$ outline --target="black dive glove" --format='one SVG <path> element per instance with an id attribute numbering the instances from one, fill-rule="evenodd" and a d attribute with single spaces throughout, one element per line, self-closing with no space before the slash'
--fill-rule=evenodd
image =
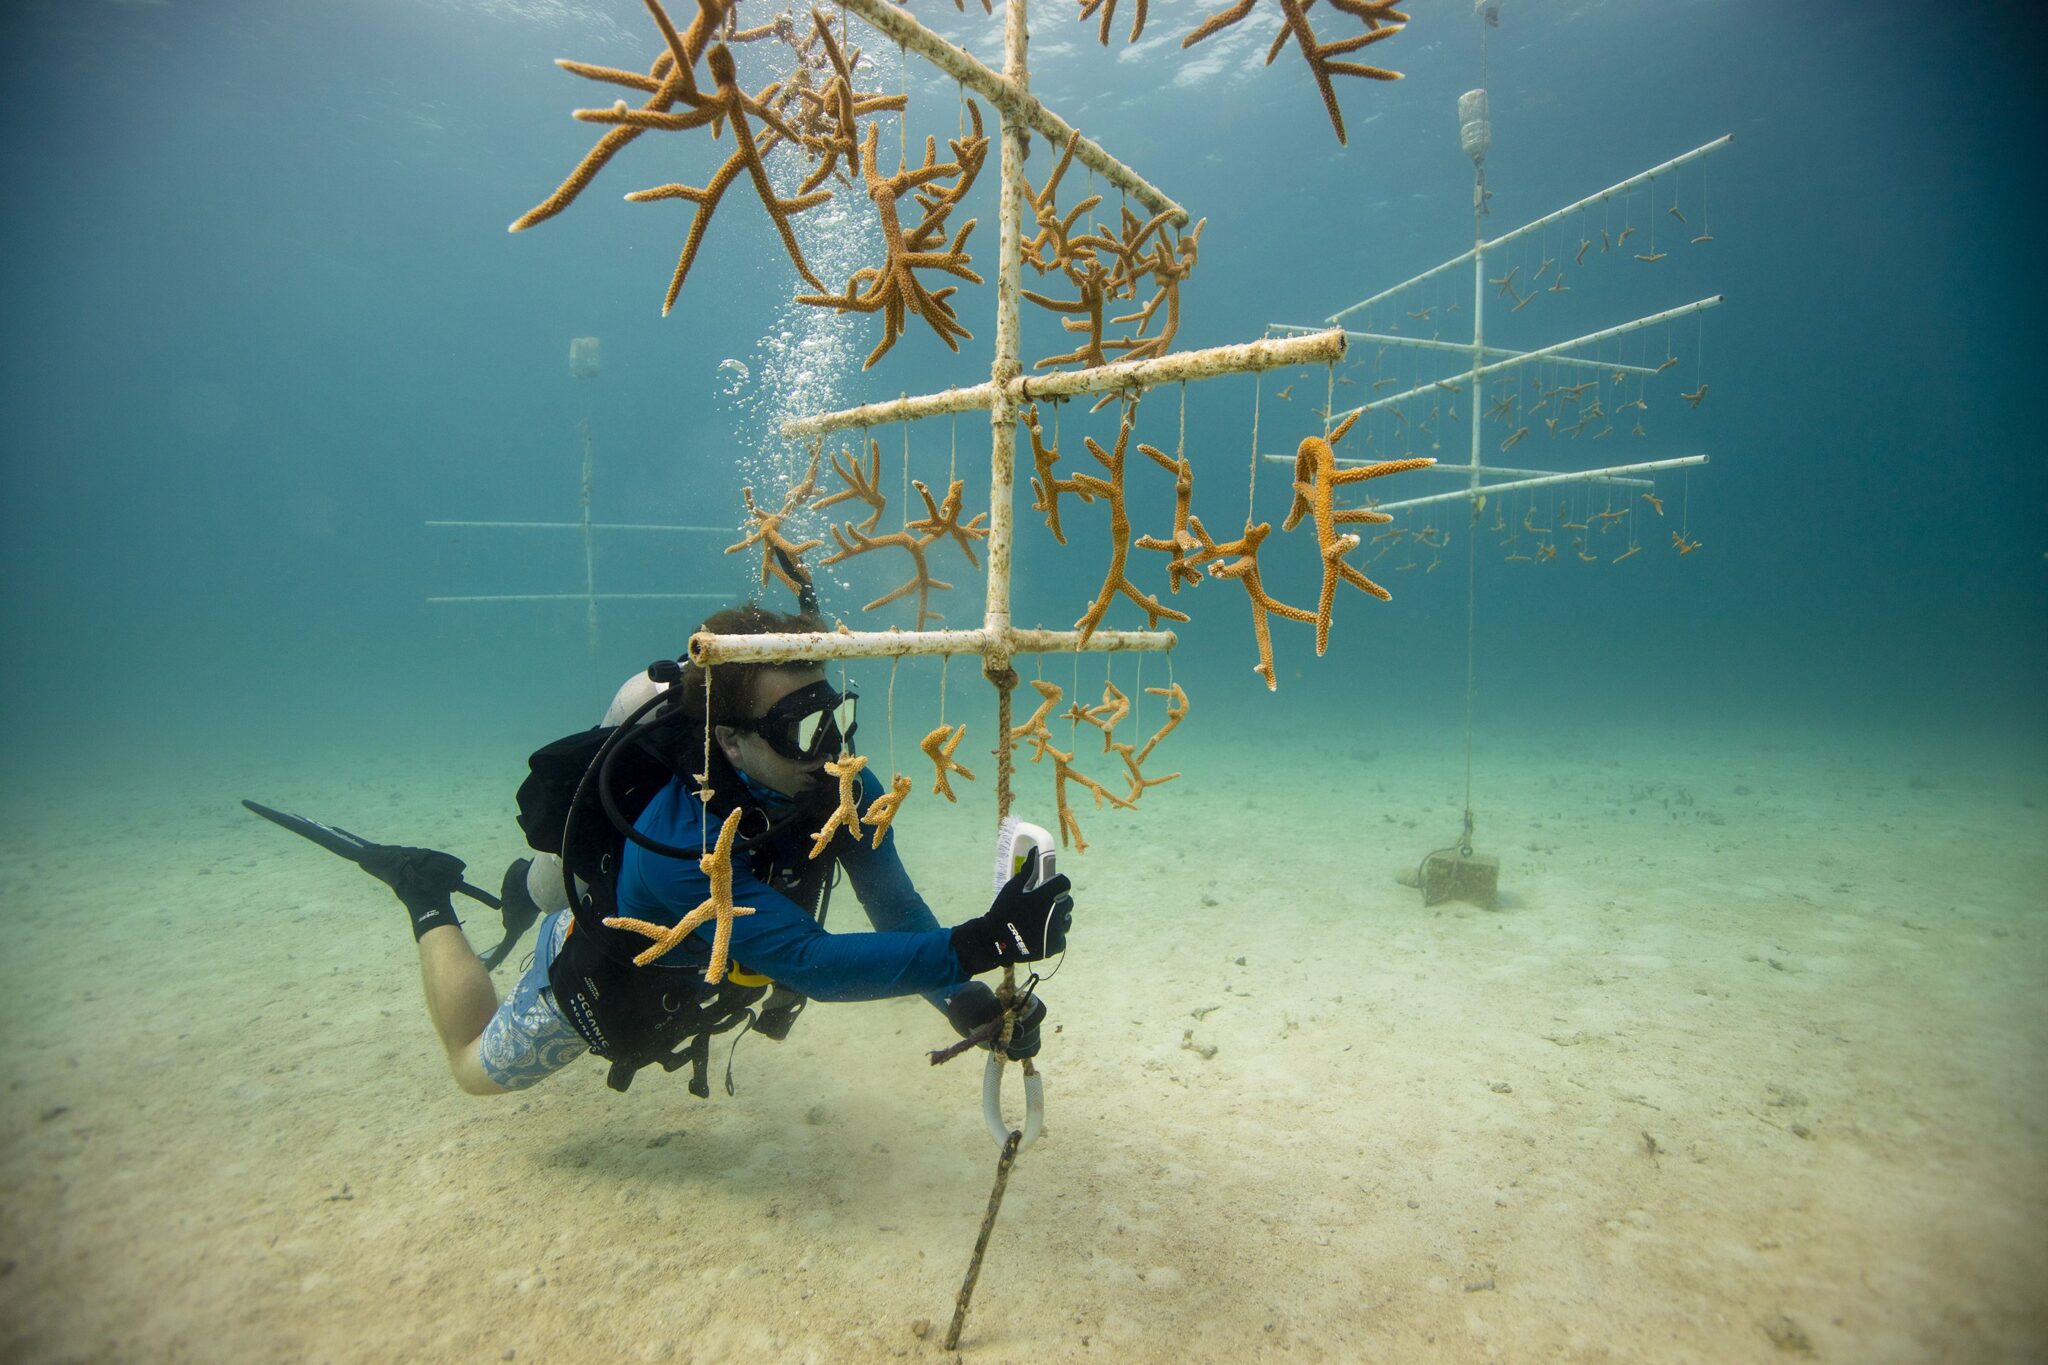
<path id="1" fill-rule="evenodd" d="M 993 990 L 982 982 L 974 981 L 968 983 L 945 1001 L 944 1013 L 960 1038 L 967 1039 L 998 1018 L 1001 1013 L 1001 1005 Z M 1033 995 L 1012 1030 L 1011 1042 L 1005 1052 L 1009 1060 L 1020 1061 L 1037 1056 L 1041 1046 L 1041 1025 L 1048 1012 L 1042 998 Z"/>
<path id="2" fill-rule="evenodd" d="M 368 845 L 356 858 L 367 872 L 387 884 L 409 912 L 416 940 L 430 930 L 444 924 L 460 926 L 451 904 L 451 893 L 461 882 L 465 864 L 461 859 L 442 851 L 404 846 Z"/>
<path id="3" fill-rule="evenodd" d="M 1041 886 L 1026 888 L 1037 868 L 1039 855 L 1035 851 L 1030 862 L 1004 885 L 987 913 L 953 928 L 950 942 L 966 975 L 973 976 L 1009 964 L 1036 961 L 1063 951 L 1072 914 L 1071 881 L 1062 873 Z"/>

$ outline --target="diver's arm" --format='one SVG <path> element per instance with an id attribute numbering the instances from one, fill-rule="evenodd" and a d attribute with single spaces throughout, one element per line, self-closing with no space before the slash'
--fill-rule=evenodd
<path id="1" fill-rule="evenodd" d="M 901 860 L 893 828 L 885 833 L 879 848 L 874 847 L 871 835 L 858 839 L 843 835 L 832 846 L 871 924 L 880 932 L 923 932 L 939 927 L 935 915 L 914 886 Z M 961 983 L 954 983 L 922 994 L 941 1013 L 949 1013 L 949 1002 Z M 863 810 L 884 792 L 878 777 L 870 771 L 863 770 Z"/>
<path id="2" fill-rule="evenodd" d="M 858 838 L 841 835 L 832 846 L 874 928 L 883 931 L 923 931 L 939 927 L 934 913 L 915 888 L 901 860 L 893 829 L 885 833 L 879 849 L 873 846 L 871 834 Z M 878 778 L 863 770 L 863 810 L 884 793 Z"/>
<path id="3" fill-rule="evenodd" d="M 828 933 L 795 903 L 739 866 L 732 876 L 732 903 L 754 912 L 733 917 L 729 955 L 749 971 L 771 977 L 815 999 L 837 1001 L 876 999 L 948 990 L 967 980 L 951 944 L 951 931 L 937 927 L 909 932 Z M 666 858 L 631 846 L 622 866 L 618 891 L 621 914 L 671 924 L 701 902 L 707 893 L 707 881 L 694 860 Z M 662 960 L 671 964 L 708 962 L 712 930 L 708 925 L 694 933 Z"/>

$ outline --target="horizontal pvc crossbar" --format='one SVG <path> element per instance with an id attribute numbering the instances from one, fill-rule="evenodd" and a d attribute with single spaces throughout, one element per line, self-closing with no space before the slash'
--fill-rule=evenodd
<path id="1" fill-rule="evenodd" d="M 1171 631 L 1096 631 L 1083 643 L 1079 632 L 1013 628 L 994 631 L 978 628 L 955 631 L 881 631 L 852 633 L 818 632 L 774 634 L 724 635 L 701 632 L 691 637 L 688 648 L 691 660 L 705 667 L 721 663 L 987 654 L 993 644 L 998 654 L 1049 653 L 1162 652 L 1176 647 L 1178 637 Z"/>
<path id="2" fill-rule="evenodd" d="M 657 524 L 606 523 L 556 522 L 479 521 L 461 520 L 429 520 L 424 523 L 427 527 L 541 530 L 593 530 L 643 532 L 673 532 L 733 534 L 736 529 L 731 526 L 704 526 Z"/>
<path id="3" fill-rule="evenodd" d="M 1475 349 L 1469 342 L 1465 343 L 1359 331 L 1346 329 L 1345 336 L 1350 340 L 1456 354 L 1468 360 Z M 1601 361 L 1574 357 L 1553 357 L 1553 362 L 1561 366 L 1574 366 L 1647 375 L 1657 373 L 1655 367 L 1606 363 Z M 1268 330 L 1297 333 L 1320 332 L 1327 330 L 1326 325 L 1307 326 L 1273 323 L 1268 325 Z M 1507 357 L 1518 356 L 1524 353 L 1511 348 L 1484 346 L 1484 355 L 1491 357 Z"/>
<path id="4" fill-rule="evenodd" d="M 1411 475 L 1435 474 L 1440 475 L 1453 475 L 1461 479 L 1469 479 L 1475 472 L 1472 464 L 1439 462 L 1405 472 Z M 1481 476 L 1506 478 L 1527 477 L 1546 477 L 1558 471 L 1550 470 L 1482 465 L 1476 471 Z M 1335 462 L 1339 468 L 1363 466 L 1381 462 L 1379 457 L 1354 457 L 1338 456 Z M 1260 456 L 1261 461 L 1292 466 L 1296 461 L 1296 455 L 1267 453 Z"/>
<path id="5" fill-rule="evenodd" d="M 1471 499 L 1477 496 L 1576 482 L 1623 482 L 1625 476 L 1708 463 L 1708 457 L 1702 454 L 1577 472 L 1550 474 L 1409 499 L 1376 503 L 1372 506 L 1375 511 L 1390 512 L 1427 505 Z M 1469 475 L 1472 471 L 1470 466 L 1449 466 Z"/>
<path id="6" fill-rule="evenodd" d="M 429 603 L 447 603 L 451 604 L 532 602 L 653 601 L 730 599 L 730 594 L 710 593 L 564 593 L 556 594 L 433 596 L 426 599 Z"/>
<path id="7" fill-rule="evenodd" d="M 1178 353 L 1141 361 L 1124 361 L 1078 371 L 1020 377 L 1007 385 L 1012 402 L 1021 403 L 1113 391 L 1135 391 L 1172 383 L 1275 368 L 1336 362 L 1345 354 L 1346 338 L 1341 329 L 1327 329 L 1306 336 L 1275 338 Z M 856 427 L 874 426 L 961 411 L 988 409 L 996 389 L 991 383 L 880 402 L 788 422 L 782 428 L 783 437 L 791 440 Z"/>
<path id="8" fill-rule="evenodd" d="M 1047 106 L 963 49 L 938 35 L 902 8 L 882 0 L 840 0 L 844 7 L 907 49 L 914 50 L 961 83 L 990 101 L 1006 119 L 1020 122 L 1049 139 L 1057 150 L 1063 150 L 1076 130 Z M 1076 143 L 1075 159 L 1142 204 L 1151 214 L 1168 213 L 1174 225 L 1189 222 L 1188 211 L 1085 136 Z"/>
<path id="9" fill-rule="evenodd" d="M 1491 240 L 1483 242 L 1453 258 L 1330 315 L 1327 321 L 1334 324 L 1351 313 L 1364 309 L 1436 276 L 1473 260 L 1476 254 L 1486 253 L 1579 211 L 1626 193 L 1656 177 L 1728 145 L 1733 135 L 1725 135 L 1710 142 L 1637 174 Z"/>
<path id="10" fill-rule="evenodd" d="M 1527 351 L 1377 400 L 1344 412 L 1331 414 L 1329 420 L 1333 425 L 1351 415 L 1375 411 L 1440 389 L 1461 389 L 1468 383 L 1535 361 L 1553 358 L 1558 352 L 1575 349 L 1698 312 L 1724 302 L 1724 295 L 1714 295 L 1707 298 L 1564 341 Z"/>

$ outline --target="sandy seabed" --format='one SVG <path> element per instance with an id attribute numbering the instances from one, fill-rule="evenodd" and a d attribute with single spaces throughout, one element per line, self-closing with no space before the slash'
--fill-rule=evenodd
<path id="1" fill-rule="evenodd" d="M 1140 813 L 1090 817 L 1073 950 L 1049 986 L 1045 1137 L 1016 1167 L 961 1349 L 969 1360 L 2020 1361 L 2048 1354 L 2048 953 L 2048 776 L 2022 756 L 1892 755 L 1844 737 L 1704 733 L 1521 741 L 1483 754 L 1480 847 L 1502 859 L 1502 908 L 1423 907 L 1396 874 L 1457 832 L 1459 766 L 1440 750 L 1184 747 L 1182 781 L 1149 794 Z M 922 1001 L 814 1006 L 785 1043 L 749 1038 L 737 1052 L 738 1097 L 699 1101 L 658 1071 L 616 1096 L 589 1058 L 532 1091 L 479 1101 L 454 1090 L 426 1021 L 402 912 L 360 873 L 238 810 L 247 795 L 385 838 L 459 849 L 488 884 L 517 849 L 508 811 L 516 764 L 428 766 L 364 757 L 241 765 L 107 791 L 15 786 L 4 848 L 6 1079 L 0 1203 L 0 1358 L 12 1361 L 935 1359 L 996 1166 L 973 1058 L 932 1069 L 923 1052 L 950 1037 Z M 899 824 L 913 876 L 947 923 L 987 903 L 986 790 L 958 808 L 915 796 Z M 833 926 L 864 923 L 843 895 Z"/>

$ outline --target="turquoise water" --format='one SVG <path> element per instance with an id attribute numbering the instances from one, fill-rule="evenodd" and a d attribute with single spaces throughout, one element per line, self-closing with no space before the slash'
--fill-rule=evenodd
<path id="1" fill-rule="evenodd" d="M 685 217 L 681 205 L 621 205 L 618 194 L 695 171 L 707 151 L 644 137 L 563 216 L 516 237 L 502 231 L 580 157 L 590 133 L 566 114 L 595 90 L 549 66 L 555 55 L 644 66 L 651 37 L 639 6 L 41 4 L 8 8 L 8 352 L 0 436 L 7 454 L 4 743 L 40 765 L 85 686 L 127 696 L 68 746 L 122 762 L 138 748 L 278 743 L 308 724 L 370 743 L 454 725 L 521 737 L 682 640 L 696 604 L 611 604 L 589 653 L 581 604 L 437 607 L 432 594 L 582 591 L 582 552 L 573 534 L 430 531 L 426 518 L 575 519 L 585 412 L 592 423 L 598 520 L 736 524 L 738 483 L 775 468 L 764 337 L 787 325 L 785 267 L 755 203 L 734 194 L 673 317 L 657 312 Z M 1513 7 L 1491 39 L 1493 231 L 1504 230 L 1725 132 L 1736 141 L 1677 184 L 1685 203 L 1703 193 L 1716 240 L 1690 257 L 1607 277 L 1589 326 L 1724 292 L 1697 335 L 1709 400 L 1657 427 L 1655 454 L 1710 453 L 1713 465 L 1659 484 L 1666 499 L 1687 495 L 1700 554 L 1539 576 L 1482 556 L 1480 675 L 1497 716 L 1574 710 L 1649 723 L 1683 714 L 1993 728 L 2038 745 L 2044 643 L 2040 463 L 2028 457 L 2039 280 L 2008 261 L 2032 221 L 2006 155 L 2028 121 L 2016 21 L 1876 5 L 1851 15 L 1705 3 Z M 1378 47 L 1403 83 L 1342 82 L 1352 145 L 1338 149 L 1297 59 L 1267 68 L 1177 49 L 1183 15 L 1161 12 L 1136 57 L 1056 15 L 1039 19 L 1038 90 L 1209 222 L 1179 346 L 1252 339 L 1270 322 L 1308 322 L 1462 250 L 1471 238 L 1469 169 L 1456 144 L 1455 95 L 1479 81 L 1478 23 L 1427 5 L 1407 34 Z M 1421 708 L 1460 684 L 1461 574 L 1401 574 L 1386 608 L 1345 591 L 1331 658 L 1309 667 L 1304 630 L 1280 626 L 1291 702 L 1344 715 L 1353 689 Z M 1226 379 L 1188 393 L 1198 512 L 1234 527 L 1250 440 L 1251 382 Z M 602 589 L 744 591 L 749 574 L 714 535 L 655 542 L 623 535 L 598 543 Z M 976 340 L 955 358 L 918 326 L 875 371 L 831 376 L 833 403 L 983 378 L 993 299 L 971 288 L 960 304 Z M 1206 584 L 1177 666 L 1218 707 L 1257 707 L 1242 600 Z M 1025 513 L 1018 616 L 1062 625 L 1094 585 L 1099 549 L 1058 570 Z M 953 84 L 912 73 L 913 127 L 950 136 L 960 120 Z M 941 479 L 957 430 L 941 420 L 912 433 L 918 476 Z M 1169 390 L 1145 408 L 1137 439 L 1171 445 L 1180 414 Z M 602 337 L 604 373 L 579 387 L 565 364 L 571 337 Z M 959 463 L 973 487 L 985 480 L 985 429 L 959 421 Z M 978 260 L 994 258 L 993 165 L 974 202 Z M 1268 444 L 1283 453 L 1316 422 L 1297 402 L 1287 428 L 1266 399 Z M 937 5 L 932 21 L 990 51 L 994 26 Z M 1283 596 L 1313 593 L 1313 557 L 1270 573 Z M 1514 452 L 1563 469 L 1598 447 L 1541 449 L 1532 439 Z M 980 580 L 950 559 L 961 587 L 949 620 L 973 619 Z M 1061 339 L 1028 307 L 1026 351 L 1049 354 Z M 1526 339 L 1556 339 L 1568 315 L 1530 309 Z M 1284 472 L 1268 465 L 1259 514 L 1284 511 Z M 878 590 L 863 580 L 827 602 L 847 613 Z M 857 362 L 877 333 L 860 318 L 843 347 Z M 729 357 L 756 377 L 733 398 Z"/>
<path id="2" fill-rule="evenodd" d="M 1730 147 L 1503 254 L 1532 304 L 1486 289 L 1488 342 L 1529 347 L 1717 294 L 1723 305 L 1597 352 L 1603 364 L 1675 367 L 1610 389 L 1602 428 L 1551 432 L 1571 371 L 1548 366 L 1480 436 L 1487 460 L 1553 470 L 1706 453 L 1711 463 L 1620 492 L 1574 488 L 1404 519 L 1448 540 L 1357 555 L 1393 600 L 1341 588 L 1326 657 L 1303 624 L 1274 621 L 1279 692 L 1261 685 L 1242 591 L 1210 580 L 1163 599 L 1193 615 L 1172 658 L 1019 661 L 1090 702 L 1107 676 L 1161 722 L 1145 687 L 1180 682 L 1195 708 L 1157 760 L 1187 774 L 1132 814 L 1080 811 L 1095 853 L 1072 862 L 1102 950 L 1064 969 L 1057 1175 L 1019 1181 L 1017 1222 L 1043 1234 L 980 1309 L 1003 1348 L 1150 1358 L 1379 1352 L 1393 1358 L 1768 1358 L 1806 1332 L 1836 1359 L 1989 1358 L 2039 1345 L 2043 1015 L 2038 1000 L 2048 639 L 2034 195 L 2039 33 L 2003 11 L 1510 1 L 1488 35 L 1461 0 L 1417 0 L 1408 30 L 1369 52 L 1406 79 L 1338 85 L 1351 142 L 1340 149 L 1298 57 L 1261 66 L 1269 19 L 1180 52 L 1204 5 L 1159 3 L 1134 49 L 1039 0 L 1035 91 L 1206 222 L 1175 349 L 1222 345 L 1325 317 L 1470 246 L 1472 185 L 1454 106 L 1485 75 L 1494 235 L 1727 133 Z M 986 1186 L 972 1079 L 923 1071 L 920 1005 L 873 1006 L 904 1047 L 838 1026 L 752 1067 L 755 1102 L 696 1110 L 650 1083 L 614 1108 L 589 1065 L 510 1107 L 479 1110 L 444 1084 L 397 921 L 353 874 L 244 816 L 241 795 L 465 853 L 486 883 L 517 849 L 510 796 L 533 746 L 594 721 L 623 676 L 682 647 L 706 601 L 497 604 L 432 597 L 583 592 L 579 535 L 425 523 L 577 521 L 587 451 L 593 520 L 712 528 L 600 533 L 592 560 L 602 593 L 745 595 L 759 561 L 735 554 L 744 485 L 771 502 L 797 467 L 781 418 L 986 379 L 993 289 L 956 297 L 973 339 L 951 354 L 919 322 L 866 374 L 880 323 L 791 305 L 796 279 L 750 192 L 734 187 L 672 317 L 659 312 L 688 212 L 621 194 L 708 173 L 727 144 L 648 134 L 556 220 L 507 234 L 591 144 L 568 110 L 612 96 L 551 66 L 557 56 L 645 69 L 656 43 L 629 0 L 365 0 L 347 7 L 85 1 L 5 6 L 0 41 L 8 87 L 0 499 L 0 897 L 17 949 L 1 982 L 15 1036 L 0 1178 L 0 1339 L 22 1357 L 433 1356 L 761 1350 L 830 1360 L 930 1348 L 908 1323 L 945 1307 Z M 1356 342 L 1341 365 L 1154 390 L 1133 436 L 1194 462 L 1195 510 L 1220 537 L 1288 510 L 1287 455 L 1337 407 L 1448 372 Z M 949 922 L 985 897 L 992 696 L 971 663 L 860 664 L 863 750 L 909 772 L 939 711 L 973 724 L 978 786 L 905 807 L 912 873 Z M 1481 847 L 1502 856 L 1502 916 L 1418 911 L 1395 875 L 1456 837 L 1464 803 L 1467 551 L 1473 551 L 1474 793 Z M 1095 594 L 1107 557 L 1103 509 L 1068 505 L 1063 550 L 1027 504 L 1017 499 L 1016 622 L 1066 629 Z M 987 422 L 967 415 L 877 430 L 892 527 L 910 477 L 987 502 Z M 874 39 L 871 87 L 910 94 L 907 141 L 961 128 L 960 92 Z M 855 191 L 800 222 L 828 286 L 877 258 Z M 860 613 L 908 570 L 880 557 L 819 574 L 827 611 L 858 625 L 911 626 L 908 605 Z M 1463 268 L 1372 316 L 1407 333 L 1467 339 L 1473 282 Z M 1465 458 L 1473 396 L 1423 438 L 1375 416 L 1338 453 Z M 1263 558 L 1271 592 L 1312 604 L 1319 570 L 1307 535 L 1274 535 Z M 639 1330 L 623 1268 L 719 1284 Z M 945 625 L 978 624 L 986 579 L 942 546 Z M 1171 524 L 1170 479 L 1134 455 L 1128 485 L 1140 535 Z M 919 16 L 993 62 L 998 21 L 920 0 Z M 995 274 L 995 155 L 967 205 L 977 269 Z M 1057 418 L 1067 472 L 1117 423 L 1071 404 Z M 365 1263 L 451 1267 L 461 1290 L 390 1289 Z M 1026 361 L 1074 344 L 1027 305 Z M 1024 812 L 1052 824 L 1050 781 L 1024 768 Z M 707 1226 L 740 1239 L 753 1271 L 705 1250 Z M 1389 498 L 1451 486 L 1422 473 L 1372 487 Z M 570 373 L 577 337 L 602 340 L 601 372 Z M 1133 577 L 1164 594 L 1163 557 L 1133 551 Z M 1220 1209 L 1240 1258 L 1210 1257 Z"/>

